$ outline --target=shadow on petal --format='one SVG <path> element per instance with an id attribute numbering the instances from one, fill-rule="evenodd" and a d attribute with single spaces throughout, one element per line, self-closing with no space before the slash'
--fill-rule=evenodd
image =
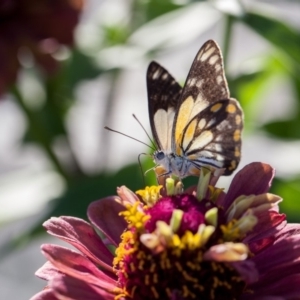
<path id="1" fill-rule="evenodd" d="M 123 232 L 127 226 L 127 224 L 123 217 L 118 214 L 126 209 L 123 206 L 115 201 L 115 197 L 108 197 L 91 203 L 88 208 L 88 216 L 90 221 L 94 225 L 116 246 L 121 242 L 120 237 Z"/>

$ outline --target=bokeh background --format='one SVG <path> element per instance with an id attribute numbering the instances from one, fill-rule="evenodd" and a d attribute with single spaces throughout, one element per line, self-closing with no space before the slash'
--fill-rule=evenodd
<path id="1" fill-rule="evenodd" d="M 40 253 L 39 244 L 56 241 L 46 235 L 41 225 L 49 216 L 70 215 L 86 218 L 86 208 L 90 202 L 115 193 L 116 187 L 124 184 L 134 191 L 144 186 L 142 172 L 138 164 L 138 153 L 150 153 L 146 146 L 120 135 L 106 131 L 103 126 L 108 126 L 148 143 L 145 133 L 132 117 L 133 112 L 150 133 L 145 77 L 148 63 L 154 59 L 167 68 L 180 83 L 184 82 L 194 57 L 201 46 L 208 39 L 215 39 L 222 49 L 231 95 L 239 100 L 245 112 L 242 158 L 239 169 L 253 161 L 264 161 L 276 168 L 276 176 L 271 191 L 285 198 L 280 207 L 290 222 L 300 222 L 300 2 L 291 0 L 249 1 L 222 0 L 218 1 L 153 0 L 0 0 L 0 244 L 0 299 L 28 299 L 46 284 L 33 274 L 45 261 Z M 145 156 L 141 163 L 144 171 L 154 165 Z M 231 177 L 221 179 L 219 186 L 228 186 Z M 147 185 L 154 181 L 150 171 L 145 178 Z"/>

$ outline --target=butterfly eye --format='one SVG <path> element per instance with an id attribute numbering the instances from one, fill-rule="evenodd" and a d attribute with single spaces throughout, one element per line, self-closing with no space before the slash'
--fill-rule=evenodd
<path id="1" fill-rule="evenodd" d="M 165 157 L 165 153 L 162 151 L 160 151 L 155 154 L 157 155 L 155 155 L 158 160 L 163 160 Z"/>

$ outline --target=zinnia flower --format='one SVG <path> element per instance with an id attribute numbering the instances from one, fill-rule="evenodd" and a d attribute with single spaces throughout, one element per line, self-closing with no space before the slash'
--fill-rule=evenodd
<path id="1" fill-rule="evenodd" d="M 56 68 L 57 64 L 50 54 L 54 53 L 58 48 L 59 44 L 71 45 L 73 41 L 73 31 L 79 19 L 79 14 L 84 0 L 2 0 L 0 6 L 0 57 L 1 61 L 0 68 L 0 95 L 15 81 L 20 64 L 18 58 L 19 52 L 21 49 L 29 51 L 34 57 L 37 63 L 47 72 L 51 72 Z"/>
<path id="2" fill-rule="evenodd" d="M 91 224 L 80 219 L 69 217 L 52 218 L 43 224 L 49 233 L 71 244 L 77 251 L 58 246 L 46 244 L 42 246 L 42 251 L 48 261 L 35 275 L 48 281 L 48 286 L 31 300 L 66 299 L 129 299 L 139 300 L 159 299 L 299 299 L 300 291 L 300 226 L 286 223 L 285 216 L 279 213 L 278 206 L 281 198 L 268 192 L 275 171 L 268 165 L 260 163 L 252 163 L 236 174 L 227 193 L 211 184 L 212 180 L 210 172 L 201 172 L 198 188 L 183 192 L 181 183 L 168 178 L 164 187 L 158 186 L 150 187 L 133 193 L 125 187 L 118 188 L 118 197 L 110 197 L 91 203 L 88 209 L 88 216 Z"/>

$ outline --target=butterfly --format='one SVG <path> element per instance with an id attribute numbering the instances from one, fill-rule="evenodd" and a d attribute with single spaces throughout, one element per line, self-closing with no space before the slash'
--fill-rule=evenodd
<path id="1" fill-rule="evenodd" d="M 147 72 L 148 109 L 152 133 L 157 149 L 153 154 L 154 163 L 162 170 L 161 175 L 169 175 L 173 174 L 180 178 L 192 175 L 198 176 L 202 167 L 224 170 L 224 175 L 230 175 L 238 166 L 241 155 L 241 135 L 243 127 L 243 113 L 238 101 L 230 97 L 227 83 L 224 72 L 222 55 L 219 47 L 215 41 L 209 40 L 201 47 L 194 60 L 183 88 L 179 85 L 169 72 L 154 61 L 150 63 Z"/>

